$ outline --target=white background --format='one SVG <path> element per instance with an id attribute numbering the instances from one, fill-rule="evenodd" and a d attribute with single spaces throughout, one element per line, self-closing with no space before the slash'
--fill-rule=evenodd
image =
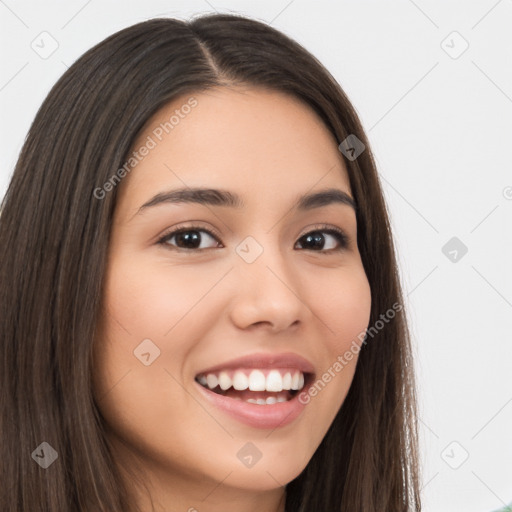
<path id="1" fill-rule="evenodd" d="M 512 323 L 512 171 L 510 159 L 512 128 L 512 1 L 369 1 L 349 2 L 288 0 L 278 1 L 123 1 L 80 0 L 51 2 L 0 0 L 1 53 L 0 78 L 0 191 L 3 196 L 25 136 L 39 106 L 57 79 L 87 49 L 120 29 L 157 15 L 184 18 L 201 12 L 234 11 L 263 20 L 297 40 L 322 61 L 340 83 L 357 109 L 372 144 L 391 214 L 414 339 L 419 387 L 423 469 L 423 497 L 426 512 L 490 512 L 512 501 L 512 348 L 510 330 Z M 44 30 L 50 33 L 60 46 L 51 56 L 43 60 L 30 46 Z M 453 263 L 441 250 L 455 236 L 469 249 Z M 457 31 L 470 45 L 459 57 L 464 42 L 451 32 Z"/>

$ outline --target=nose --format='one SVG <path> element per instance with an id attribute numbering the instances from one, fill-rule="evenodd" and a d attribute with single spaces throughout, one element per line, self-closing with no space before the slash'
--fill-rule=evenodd
<path id="1" fill-rule="evenodd" d="M 237 281 L 230 314 L 232 322 L 240 329 L 249 329 L 257 326 L 266 328 L 273 332 L 278 332 L 297 327 L 306 320 L 311 313 L 301 294 L 299 278 L 279 251 L 271 251 L 266 249 L 255 262 L 248 263 L 240 259 L 236 264 Z"/>

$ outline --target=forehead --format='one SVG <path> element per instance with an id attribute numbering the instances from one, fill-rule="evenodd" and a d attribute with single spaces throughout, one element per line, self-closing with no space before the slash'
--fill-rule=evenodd
<path id="1" fill-rule="evenodd" d="M 339 187 L 350 194 L 350 186 L 347 172 L 335 138 L 312 109 L 294 97 L 278 92 L 261 89 L 236 87 L 230 88 L 225 87 L 180 96 L 158 111 L 146 124 L 133 146 L 132 151 L 137 151 L 145 146 L 150 148 L 123 181 L 123 202 L 142 204 L 148 195 L 179 187 L 206 187 L 235 190 L 248 203 L 253 201 L 284 202 L 288 196 L 293 198 L 313 188 Z"/>

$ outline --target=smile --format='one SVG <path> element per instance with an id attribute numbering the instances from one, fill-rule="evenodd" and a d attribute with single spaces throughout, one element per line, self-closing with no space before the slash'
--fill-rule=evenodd
<path id="1" fill-rule="evenodd" d="M 283 368 L 275 369 L 247 369 L 225 370 L 204 374 L 199 374 L 195 380 L 204 387 L 220 395 L 258 405 L 270 405 L 291 400 L 305 385 L 305 376 L 303 372 L 297 369 Z"/>
<path id="2" fill-rule="evenodd" d="M 310 361 L 298 354 L 288 352 L 286 353 L 258 353 L 250 354 L 203 369 L 195 376 L 194 380 L 200 395 L 204 400 L 224 414 L 239 422 L 254 428 L 267 429 L 281 428 L 290 424 L 300 416 L 306 406 L 299 399 L 299 393 L 306 391 L 314 382 L 315 368 Z"/>

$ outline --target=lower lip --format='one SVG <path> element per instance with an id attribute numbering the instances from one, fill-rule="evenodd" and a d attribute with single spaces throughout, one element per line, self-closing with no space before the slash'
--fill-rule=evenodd
<path id="1" fill-rule="evenodd" d="M 299 401 L 300 393 L 297 393 L 291 400 L 284 402 L 278 402 L 273 404 L 261 405 L 251 403 L 226 397 L 213 392 L 209 390 L 200 384 L 195 382 L 207 399 L 213 404 L 240 422 L 255 428 L 266 429 L 274 429 L 288 425 L 296 419 L 301 413 L 306 405 Z M 300 392 L 306 391 L 306 385 Z"/>

